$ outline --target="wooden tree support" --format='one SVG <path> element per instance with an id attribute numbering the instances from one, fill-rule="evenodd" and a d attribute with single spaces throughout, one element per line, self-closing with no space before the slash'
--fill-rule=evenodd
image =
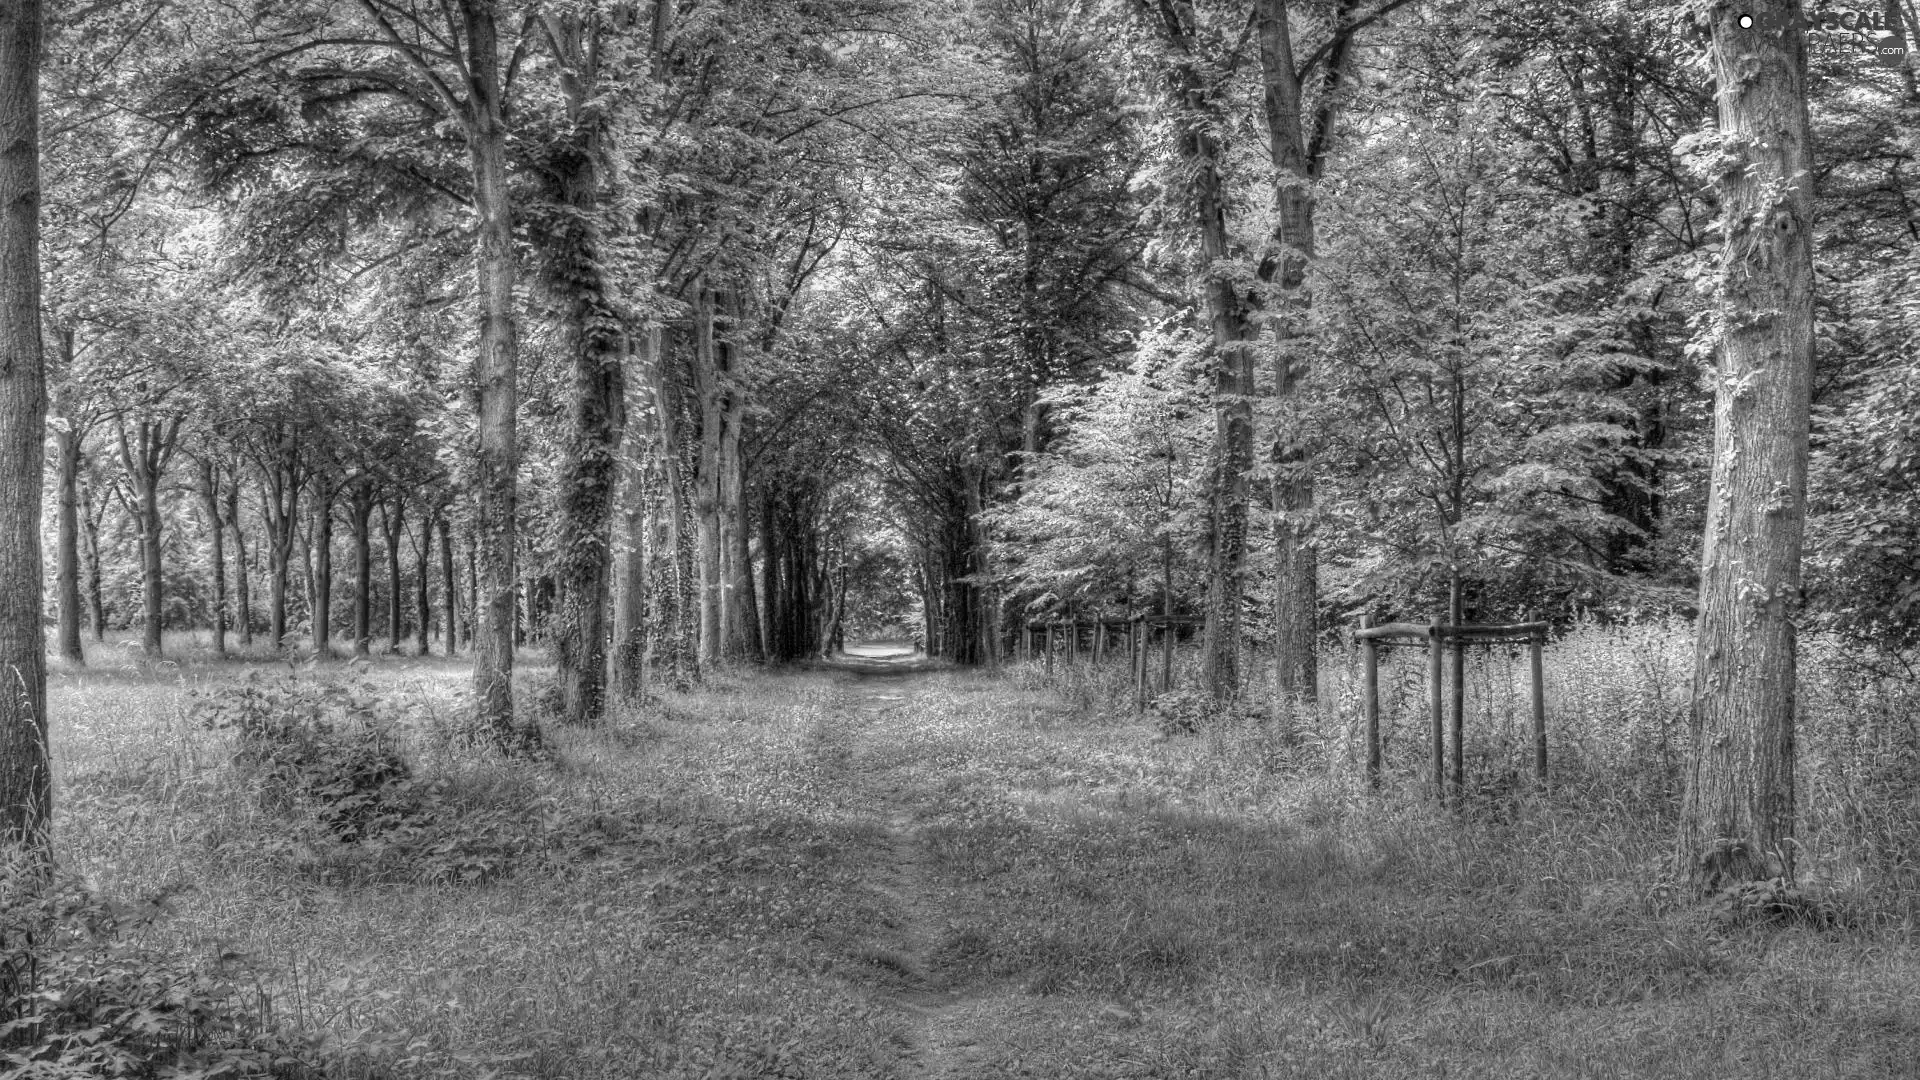
<path id="1" fill-rule="evenodd" d="M 1437 618 L 1428 623 L 1390 623 L 1374 628 L 1364 616 L 1355 637 L 1361 644 L 1363 656 L 1363 703 L 1367 744 L 1367 775 L 1369 783 L 1377 787 L 1383 762 L 1379 721 L 1378 654 L 1380 647 L 1426 645 L 1428 649 L 1428 693 L 1431 741 L 1430 778 L 1435 795 L 1444 800 L 1447 793 L 1447 731 L 1443 655 L 1449 647 L 1457 653 L 1470 645 L 1529 644 L 1534 771 L 1536 784 L 1544 791 L 1549 777 L 1544 703 L 1543 648 L 1550 624 L 1532 621 L 1505 625 L 1444 625 Z M 1453 690 L 1451 786 L 1457 800 L 1464 790 L 1464 687 L 1457 673 Z"/>
<path id="2" fill-rule="evenodd" d="M 1173 652 L 1176 630 L 1204 625 L 1204 618 L 1191 616 L 1137 615 L 1130 617 L 1077 618 L 1029 621 L 1020 628 L 1019 652 L 1024 659 L 1031 660 L 1037 642 L 1046 674 L 1053 674 L 1056 653 L 1062 654 L 1069 665 L 1077 665 L 1082 654 L 1083 632 L 1087 634 L 1087 649 L 1095 665 L 1103 662 L 1124 636 L 1128 667 L 1135 684 L 1135 712 L 1143 712 L 1149 697 L 1173 689 Z M 1152 641 L 1158 631 L 1160 667 L 1157 690 L 1150 675 Z"/>

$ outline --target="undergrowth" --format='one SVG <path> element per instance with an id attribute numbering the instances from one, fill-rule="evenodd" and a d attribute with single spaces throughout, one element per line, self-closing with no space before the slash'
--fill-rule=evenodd
<path id="1" fill-rule="evenodd" d="M 379 661 L 361 673 L 264 675 L 192 666 L 177 676 L 66 675 L 54 688 L 61 856 L 101 905 L 121 904 L 125 1000 L 177 993 L 196 1008 L 141 1054 L 246 1076 L 265 1052 L 336 1078 L 905 1077 L 931 1073 L 988 1077 L 1888 1076 L 1920 1054 L 1920 965 L 1900 903 L 1899 795 L 1901 688 L 1822 668 L 1808 675 L 1809 844 L 1802 881 L 1741 885 L 1703 906 L 1669 881 L 1673 738 L 1685 643 L 1658 628 L 1581 627 L 1548 650 L 1554 774 L 1547 792 L 1529 782 L 1510 656 L 1490 655 L 1469 671 L 1469 796 L 1450 810 L 1426 797 L 1418 670 L 1382 678 L 1389 765 L 1378 791 L 1363 781 L 1350 657 L 1323 657 L 1323 705 L 1276 715 L 1258 699 L 1223 712 L 1193 693 L 1138 714 L 1125 668 L 877 677 L 722 674 L 717 691 L 662 694 L 589 730 L 548 726 L 549 758 L 505 763 L 462 734 L 464 669 L 457 662 Z M 86 986 L 83 964 L 57 959 L 40 937 L 40 971 Z M 1194 686 L 1191 654 L 1181 655 L 1175 685 Z"/>

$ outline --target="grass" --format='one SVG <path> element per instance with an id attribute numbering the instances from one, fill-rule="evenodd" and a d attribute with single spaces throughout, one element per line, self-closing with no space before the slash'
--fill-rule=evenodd
<path id="1" fill-rule="evenodd" d="M 376 658 L 360 678 L 404 717 L 401 735 L 433 815 L 402 843 L 338 843 L 232 766 L 233 735 L 196 724 L 193 694 L 226 695 L 250 665 L 210 662 L 181 646 L 177 669 L 145 666 L 119 652 L 53 680 L 60 857 L 111 897 L 167 896 L 172 914 L 141 931 L 143 946 L 239 984 L 254 1011 L 311 1033 L 334 1076 L 705 1077 L 1882 1077 L 1920 1074 L 1920 954 L 1916 954 L 1910 827 L 1920 820 L 1902 770 L 1915 754 L 1910 693 L 1897 675 L 1852 669 L 1811 647 L 1803 736 L 1806 865 L 1838 921 L 1741 927 L 1668 891 L 1664 879 L 1687 652 L 1680 627 L 1580 627 L 1548 652 L 1557 783 L 1548 796 L 1505 781 L 1524 749 L 1511 658 L 1482 659 L 1470 674 L 1470 768 L 1482 781 L 1467 813 L 1438 810 L 1420 794 L 1417 675 L 1387 676 L 1390 783 L 1372 794 L 1357 784 L 1352 668 L 1344 654 L 1325 658 L 1323 707 L 1279 723 L 1248 717 L 1169 739 L 1132 712 L 1123 673 L 935 672 L 885 679 L 826 671 L 728 676 L 584 731 L 553 729 L 550 762 L 502 764 L 460 737 L 465 660 Z"/>

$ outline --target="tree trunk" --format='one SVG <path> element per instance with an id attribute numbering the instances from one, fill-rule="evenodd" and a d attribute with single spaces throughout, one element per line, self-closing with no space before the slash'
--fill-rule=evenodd
<path id="1" fill-rule="evenodd" d="M 135 490 L 134 516 L 138 527 L 143 580 L 143 652 L 150 657 L 161 656 L 163 648 L 162 628 L 163 614 L 162 518 L 159 505 L 159 486 L 177 442 L 181 419 L 152 420 L 143 418 L 135 421 L 135 435 L 130 441 L 124 420 L 116 424 L 121 461 Z"/>
<path id="2" fill-rule="evenodd" d="M 1306 350 L 1296 345 L 1304 335 L 1310 300 L 1305 277 L 1315 249 L 1313 184 L 1319 177 L 1321 158 L 1310 145 L 1284 0 L 1259 0 L 1256 11 L 1270 152 L 1276 173 L 1275 224 L 1271 251 L 1260 267 L 1260 279 L 1278 284 L 1279 311 L 1271 321 L 1278 343 L 1275 353 L 1276 428 L 1271 453 L 1274 471 L 1271 493 L 1275 528 L 1275 709 L 1282 712 L 1293 701 L 1313 701 L 1317 695 L 1316 665 L 1317 557 L 1309 535 L 1315 488 L 1304 441 L 1298 387 L 1306 375 Z M 1328 77 L 1315 127 L 1323 142 L 1338 100 L 1334 86 L 1346 61 L 1347 35 L 1335 37 L 1326 60 Z M 1342 2 L 1333 22 L 1344 24 L 1351 2 Z"/>
<path id="3" fill-rule="evenodd" d="M 649 640 L 649 597 L 656 584 L 657 545 L 652 540 L 652 525 L 659 516 L 664 493 L 654 466 L 660 451 L 658 401 L 651 399 L 658 381 L 659 331 L 651 325 L 634 336 L 633 369 L 642 377 L 628 382 L 624 390 L 628 415 L 640 427 L 623 441 L 620 453 L 619 493 L 615 500 L 618 538 L 614 550 L 614 597 L 611 665 L 614 690 L 626 701 L 644 702 Z"/>
<path id="4" fill-rule="evenodd" d="M 723 569 L 722 484 L 720 477 L 725 407 L 714 330 L 713 295 L 701 282 L 695 286 L 692 369 L 699 420 L 697 453 L 693 472 L 695 535 L 698 558 L 699 619 L 698 656 L 700 664 L 710 666 L 721 660 L 726 629 L 726 610 Z"/>
<path id="5" fill-rule="evenodd" d="M 434 519 L 431 514 L 419 525 L 415 540 L 415 635 L 416 655 L 425 656 L 431 651 L 429 637 L 432 619 L 430 591 L 430 573 L 434 534 Z"/>
<path id="6" fill-rule="evenodd" d="M 81 523 L 85 547 L 84 555 L 87 583 L 87 600 L 91 617 L 91 628 L 95 642 L 104 642 L 105 628 L 103 573 L 100 545 L 100 531 L 105 511 L 105 504 L 92 498 L 91 485 L 83 484 L 80 491 Z"/>
<path id="7" fill-rule="evenodd" d="M 333 525 L 332 510 L 338 490 L 324 480 L 315 485 L 313 521 L 315 534 L 311 546 L 313 558 L 313 583 L 310 595 L 312 630 L 315 656 L 325 659 L 331 656 L 332 542 Z"/>
<path id="8" fill-rule="evenodd" d="M 450 657 L 455 655 L 458 645 L 460 623 L 457 597 L 459 592 L 453 549 L 451 521 L 444 515 L 439 522 L 439 536 L 442 578 L 444 587 L 444 631 L 443 642 L 445 654 Z"/>
<path id="9" fill-rule="evenodd" d="M 1812 196 L 1804 16 L 1798 0 L 1760 0 L 1742 7 L 1722 5 L 1712 9 L 1712 46 L 1722 150 L 1736 164 L 1719 170 L 1723 236 L 1713 463 L 1703 551 L 1691 722 L 1692 742 L 1680 839 L 1682 870 L 1706 890 L 1737 880 L 1793 874 L 1796 638 L 1800 593 L 1812 364 L 1811 218 Z"/>
<path id="10" fill-rule="evenodd" d="M 623 366 L 628 345 L 625 327 L 604 271 L 598 194 L 603 150 L 599 119 L 604 111 L 591 108 L 598 81 L 598 52 L 587 39 L 591 33 L 576 14 L 548 16 L 548 41 L 562 67 L 561 87 L 574 133 L 567 164 L 557 178 L 559 201 L 571 211 L 547 237 L 550 278 L 558 283 L 565 307 L 567 344 L 572 363 L 569 426 L 562 469 L 555 566 L 560 606 L 554 638 L 562 720 L 575 724 L 593 724 L 603 715 L 606 684 L 612 500 L 620 465 L 619 449 L 626 420 Z"/>
<path id="11" fill-rule="evenodd" d="M 354 565 L 353 620 L 353 654 L 357 658 L 370 656 L 372 563 L 371 554 L 371 517 L 375 500 L 370 482 L 363 477 L 354 487 L 348 506 L 348 521 L 353 542 Z"/>
<path id="12" fill-rule="evenodd" d="M 733 661 L 765 662 L 760 642 L 760 627 L 755 602 L 749 543 L 750 532 L 746 501 L 746 467 L 741 450 L 743 412 L 739 395 L 729 395 L 730 400 L 720 462 L 721 500 L 726 573 L 725 593 L 729 608 L 727 652 Z"/>
<path id="13" fill-rule="evenodd" d="M 38 0 L 0 0 L 0 672 L 6 686 L 0 694 L 0 848 L 26 852 L 35 867 L 50 867 L 52 803 L 47 733 L 46 682 L 42 601 L 41 510 L 46 393 L 40 319 L 38 126 L 41 13 Z M 0 991 L 23 992 L 8 971 Z"/>
<path id="14" fill-rule="evenodd" d="M 235 619 L 242 647 L 251 646 L 253 641 L 251 614 L 249 571 L 244 527 L 241 517 L 241 502 L 239 495 L 241 472 L 236 465 L 231 481 L 226 488 L 226 519 L 232 530 L 232 543 L 234 551 L 236 612 Z"/>
<path id="15" fill-rule="evenodd" d="M 519 724 L 515 716 L 513 692 L 517 474 L 517 329 L 514 317 L 515 256 L 495 12 L 492 0 L 459 0 L 467 43 L 467 130 L 477 222 L 475 263 L 480 312 L 476 374 L 479 447 L 476 474 L 476 521 L 483 606 L 477 613 L 473 654 L 477 726 L 489 731 L 499 751 L 514 756 L 536 750 L 540 742 L 537 726 Z"/>
<path id="16" fill-rule="evenodd" d="M 57 650 L 62 659 L 72 665 L 85 666 L 85 657 L 81 635 L 81 607 L 79 537 L 79 479 L 84 438 L 70 416 L 55 428 L 56 458 L 58 462 L 58 513 L 56 561 L 56 600 L 58 608 Z M 62 335 L 64 349 L 71 354 L 71 331 Z"/>
<path id="17" fill-rule="evenodd" d="M 466 559 L 466 595 L 467 599 L 462 631 L 464 641 L 469 649 L 474 648 L 474 638 L 479 612 L 478 562 L 476 544 L 471 535 L 465 549 Z"/>
<path id="18" fill-rule="evenodd" d="M 266 468 L 267 485 L 263 507 L 266 524 L 269 562 L 269 632 L 275 651 L 287 648 L 288 623 L 288 589 L 295 538 L 297 534 L 299 498 L 303 480 L 298 462 L 296 445 L 288 432 L 276 432 L 274 461 Z"/>
<path id="19" fill-rule="evenodd" d="M 201 460 L 200 465 L 201 494 L 209 522 L 210 559 L 213 599 L 212 622 L 212 647 L 216 656 L 224 657 L 226 653 L 226 636 L 228 627 L 227 586 L 224 552 L 225 524 L 221 511 L 222 500 L 215 466 L 211 460 Z"/>
<path id="20" fill-rule="evenodd" d="M 389 653 L 398 653 L 403 632 L 403 567 L 400 544 L 404 529 L 404 503 L 396 492 L 381 504 L 382 532 L 386 547 L 388 577 L 387 612 Z"/>
<path id="21" fill-rule="evenodd" d="M 1199 262 L 1215 354 L 1215 424 L 1209 490 L 1210 533 L 1206 625 L 1202 659 L 1203 679 L 1217 701 L 1238 695 L 1249 493 L 1248 472 L 1252 463 L 1252 408 L 1253 370 L 1245 301 L 1235 289 L 1229 261 L 1234 255 L 1226 224 L 1226 187 L 1220 169 L 1223 148 L 1218 135 L 1225 122 L 1220 105 L 1201 70 L 1196 14 L 1191 0 L 1136 1 L 1144 19 L 1153 26 L 1173 58 L 1164 74 L 1164 84 L 1178 119 L 1177 154 L 1183 163 L 1200 251 Z"/>

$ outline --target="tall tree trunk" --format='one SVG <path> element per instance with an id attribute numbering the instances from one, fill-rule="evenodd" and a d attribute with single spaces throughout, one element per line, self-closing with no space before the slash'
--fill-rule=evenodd
<path id="1" fill-rule="evenodd" d="M 93 498 L 90 484 L 83 484 L 80 491 L 81 515 L 87 588 L 87 601 L 90 613 L 92 634 L 96 642 L 104 642 L 105 626 L 103 572 L 100 544 L 100 531 L 105 510 L 104 502 Z"/>
<path id="2" fill-rule="evenodd" d="M 176 445 L 181 421 L 177 418 L 156 420 L 142 418 L 135 422 L 134 436 L 130 441 L 124 420 L 116 422 L 120 458 L 134 489 L 134 516 L 138 527 L 143 581 L 143 650 L 146 656 L 159 657 L 163 650 L 163 612 L 162 519 L 159 503 L 159 486 Z"/>
<path id="3" fill-rule="evenodd" d="M 201 494 L 209 522 L 210 564 L 213 597 L 212 624 L 212 647 L 216 656 L 224 657 L 227 651 L 226 640 L 228 626 L 227 585 L 224 551 L 225 523 L 222 514 L 222 499 L 215 465 L 209 458 L 200 462 Z"/>
<path id="4" fill-rule="evenodd" d="M 0 848 L 24 851 L 35 866 L 50 866 L 52 806 L 47 730 L 45 657 L 42 615 L 41 510 L 46 393 L 40 319 L 38 125 L 41 12 L 38 0 L 0 0 Z M 0 992 L 21 992 L 10 970 Z"/>
<path id="5" fill-rule="evenodd" d="M 370 656 L 372 567 L 371 548 L 371 517 L 375 500 L 370 481 L 363 477 L 355 486 L 348 503 L 348 521 L 353 543 L 354 571 L 353 602 L 353 641 L 352 654 L 356 657 Z"/>
<path id="6" fill-rule="evenodd" d="M 617 539 L 613 549 L 614 593 L 611 665 L 614 690 L 624 701 L 644 702 L 649 638 L 649 597 L 656 583 L 657 546 L 652 539 L 652 526 L 659 516 L 664 493 L 654 466 L 659 454 L 658 403 L 651 398 L 658 380 L 659 332 L 656 326 L 647 326 L 634 336 L 632 357 L 638 378 L 628 381 L 623 391 L 629 420 L 639 426 L 623 442 L 619 455 L 618 494 L 614 501 Z"/>
<path id="7" fill-rule="evenodd" d="M 79 537 L 79 479 L 82 457 L 82 434 L 71 418 L 67 417 L 55 427 L 56 458 L 58 462 L 58 509 L 56 567 L 56 600 L 58 608 L 57 649 L 62 659 L 72 665 L 85 666 L 85 657 L 81 635 L 81 607 Z M 71 356 L 71 335 L 70 331 L 62 333 L 63 349 Z"/>
<path id="8" fill-rule="evenodd" d="M 722 500 L 721 464 L 725 406 L 714 328 L 713 295 L 702 282 L 696 284 L 693 307 L 692 372 L 699 423 L 693 482 L 695 491 L 693 505 L 697 554 L 699 633 L 698 657 L 701 664 L 711 666 L 721 660 L 726 629 L 726 610 L 723 567 Z"/>
<path id="9" fill-rule="evenodd" d="M 332 562 L 333 506 L 337 496 L 337 487 L 322 479 L 314 487 L 314 508 L 313 513 L 314 537 L 310 544 L 313 566 L 310 606 L 315 656 L 325 659 L 331 656 L 331 620 L 333 584 Z"/>
<path id="10" fill-rule="evenodd" d="M 404 503 L 397 492 L 381 503 L 382 533 L 386 546 L 388 578 L 387 603 L 389 653 L 398 653 L 403 632 L 403 566 L 400 544 L 404 529 Z"/>
<path id="11" fill-rule="evenodd" d="M 1177 152 L 1183 164 L 1200 252 L 1198 259 L 1214 349 L 1215 424 L 1209 487 L 1209 556 L 1206 625 L 1202 657 L 1203 679 L 1217 701 L 1237 696 L 1240 683 L 1241 609 L 1244 585 L 1253 440 L 1251 397 L 1254 381 L 1245 301 L 1235 288 L 1229 261 L 1235 253 L 1227 231 L 1225 183 L 1221 173 L 1223 113 L 1202 72 L 1196 14 L 1191 0 L 1136 1 L 1142 15 L 1168 47 L 1170 60 L 1163 79 L 1177 120 Z"/>
<path id="12" fill-rule="evenodd" d="M 1317 555 L 1310 541 L 1314 486 L 1304 439 L 1298 389 L 1307 372 L 1306 350 L 1300 346 L 1311 301 L 1305 277 L 1315 249 L 1313 186 L 1321 173 L 1324 146 L 1339 102 L 1338 81 L 1346 65 L 1352 31 L 1337 31 L 1329 46 L 1319 108 L 1311 126 L 1303 114 L 1303 95 L 1295 62 L 1285 0 L 1258 0 L 1255 16 L 1258 30 L 1269 147 L 1275 172 L 1275 225 L 1270 251 L 1258 271 L 1261 281 L 1278 284 L 1278 311 L 1269 320 L 1276 334 L 1275 365 L 1276 425 L 1271 454 L 1274 470 L 1271 495 L 1275 521 L 1275 711 L 1283 711 L 1291 701 L 1313 701 L 1317 695 Z M 1336 4 L 1335 27 L 1347 24 L 1352 0 Z"/>
<path id="13" fill-rule="evenodd" d="M 234 551 L 236 608 L 236 621 L 241 646 L 252 646 L 253 638 L 250 585 L 245 532 L 241 516 L 241 501 L 239 497 L 241 473 L 236 465 L 231 481 L 226 488 L 226 518 L 232 530 L 232 543 Z"/>
<path id="14" fill-rule="evenodd" d="M 267 530 L 269 566 L 269 633 L 276 652 L 287 648 L 288 624 L 288 595 L 301 489 L 303 482 L 292 437 L 281 431 L 277 436 L 274 460 L 266 470 L 266 488 L 263 509 Z"/>
<path id="15" fill-rule="evenodd" d="M 732 661 L 763 662 L 757 613 L 755 606 L 749 542 L 749 519 L 746 504 L 746 468 L 741 451 L 743 403 L 740 395 L 730 393 L 720 459 L 721 517 L 725 574 L 724 592 L 728 610 L 726 651 Z M 730 344 L 722 351 L 733 353 Z"/>
<path id="16" fill-rule="evenodd" d="M 1692 743 L 1680 837 L 1682 867 L 1701 888 L 1770 875 L 1793 876 L 1796 653 L 1794 620 L 1799 610 L 1813 348 L 1811 263 L 1812 191 L 1804 16 L 1798 0 L 1760 0 L 1743 6 L 1715 5 L 1710 14 L 1722 149 L 1734 165 L 1718 169 L 1723 233 L 1713 465 L 1704 541 L 1691 722 Z"/>
<path id="17" fill-rule="evenodd" d="M 514 714 L 513 683 L 516 568 L 517 436 L 516 430 L 518 346 L 514 296 L 515 270 L 511 197 L 507 184 L 506 130 L 503 120 L 497 28 L 493 0 L 459 0 L 467 44 L 467 130 L 477 222 L 475 262 L 480 321 L 475 369 L 479 442 L 475 486 L 482 606 L 477 613 L 473 654 L 477 726 L 489 731 L 498 749 L 509 756 L 535 751 L 541 743 L 537 726 L 520 724 Z"/>
<path id="18" fill-rule="evenodd" d="M 450 657 L 455 655 L 459 642 L 459 630 L 460 626 L 458 597 L 459 591 L 458 581 L 456 577 L 452 538 L 452 524 L 447 516 L 442 516 L 439 523 L 439 537 L 442 578 L 444 587 L 443 605 L 444 609 L 444 633 L 443 642 L 445 654 Z"/>
<path id="19" fill-rule="evenodd" d="M 434 515 L 430 513 L 420 524 L 415 536 L 415 637 L 416 655 L 425 656 L 431 651 L 429 638 L 432 620 L 432 613 L 430 593 L 431 568 L 434 534 Z"/>
<path id="20" fill-rule="evenodd" d="M 594 723 L 603 715 L 606 684 L 612 500 L 620 464 L 619 449 L 626 420 L 623 367 L 628 344 L 624 321 L 604 272 L 599 202 L 603 149 L 598 110 L 591 108 L 598 82 L 598 51 L 591 39 L 597 29 L 572 13 L 546 16 L 549 43 L 562 67 L 561 87 L 575 135 L 559 177 L 559 201 L 571 211 L 546 237 L 550 276 L 562 293 L 572 371 L 569 426 L 562 470 L 555 558 L 559 608 L 554 638 L 562 720 L 576 724 Z"/>

